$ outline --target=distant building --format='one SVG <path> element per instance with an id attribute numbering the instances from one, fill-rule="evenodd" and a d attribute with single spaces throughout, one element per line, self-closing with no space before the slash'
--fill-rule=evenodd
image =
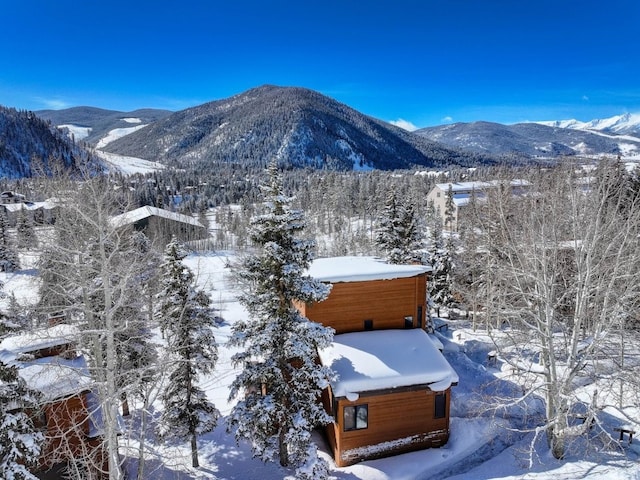
<path id="1" fill-rule="evenodd" d="M 49 328 L 7 337 L 0 342 L 0 358 L 4 363 L 17 366 L 20 374 L 30 388 L 41 393 L 42 402 L 38 411 L 30 412 L 35 426 L 44 433 L 45 441 L 38 463 L 38 477 L 43 478 L 63 478 L 71 463 L 82 469 L 87 469 L 91 478 L 108 478 L 108 465 L 102 450 L 102 419 L 100 406 L 93 391 L 95 384 L 88 372 L 86 360 L 76 347 L 80 331 L 75 326 L 59 324 Z"/>
<path id="2" fill-rule="evenodd" d="M 474 196 L 478 201 L 485 197 L 488 191 L 498 188 L 509 188 L 512 194 L 517 195 L 527 192 L 531 184 L 525 180 L 513 180 L 509 181 L 493 180 L 491 181 L 482 181 L 464 182 L 444 183 L 436 184 L 427 196 L 427 200 L 433 203 L 436 213 L 441 216 L 443 228 L 453 231 L 457 231 L 459 227 L 460 211 L 469 204 Z M 445 223 L 445 216 L 447 201 L 450 189 L 451 191 L 453 205 L 452 220 L 450 224 Z"/>
<path id="3" fill-rule="evenodd" d="M 315 260 L 308 271 L 312 277 L 333 285 L 327 300 L 312 304 L 299 304 L 298 308 L 308 319 L 336 329 L 333 344 L 318 353 L 321 363 L 332 368 L 338 375 L 323 392 L 322 401 L 326 411 L 334 417 L 334 422 L 325 428 L 337 466 L 346 466 L 362 460 L 376 458 L 419 449 L 444 445 L 449 439 L 449 411 L 451 386 L 457 384 L 459 378 L 425 330 L 426 300 L 426 275 L 430 268 L 420 265 L 390 265 L 372 257 L 337 257 Z"/>
<path id="4" fill-rule="evenodd" d="M 40 202 L 27 201 L 24 195 L 9 191 L 0 193 L 0 209 L 4 210 L 10 226 L 15 226 L 19 214 L 24 211 L 35 224 L 49 224 L 54 223 L 59 205 L 56 201 L 52 199 Z"/>
<path id="5" fill-rule="evenodd" d="M 4 205 L 8 204 L 12 204 L 21 203 L 25 202 L 25 196 L 11 191 L 5 191 L 0 193 L 0 204 Z"/>
<path id="6" fill-rule="evenodd" d="M 151 206 L 145 206 L 116 216 L 112 218 L 112 226 L 119 227 L 132 226 L 135 230 L 144 232 L 152 241 L 156 241 L 166 245 L 174 235 L 179 240 L 184 242 L 194 240 L 205 239 L 208 235 L 207 229 L 196 219 L 190 216 Z"/>

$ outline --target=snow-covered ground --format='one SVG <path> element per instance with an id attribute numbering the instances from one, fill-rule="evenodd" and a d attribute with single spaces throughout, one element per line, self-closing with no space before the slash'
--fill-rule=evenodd
<path id="1" fill-rule="evenodd" d="M 165 166 L 157 162 L 150 161 L 134 157 L 115 154 L 100 150 L 96 150 L 96 154 L 106 162 L 111 173 L 118 172 L 127 175 L 138 173 L 144 174 L 156 171 L 163 170 Z"/>
<path id="2" fill-rule="evenodd" d="M 110 143 L 114 141 L 138 130 L 145 127 L 147 124 L 141 124 L 133 127 L 119 128 L 111 130 L 106 136 L 100 139 L 95 148 L 101 149 Z M 129 121 L 126 123 L 139 123 Z"/>
<path id="3" fill-rule="evenodd" d="M 517 395 L 519 388 L 499 358 L 494 365 L 487 362 L 487 354 L 494 348 L 484 332 L 474 332 L 465 320 L 448 321 L 449 329 L 437 334 L 444 346 L 444 355 L 459 375 L 459 385 L 452 388 L 451 423 L 451 438 L 445 446 L 362 463 L 338 469 L 331 462 L 333 478 L 344 480 L 498 479 L 566 480 L 579 478 L 596 479 L 640 479 L 639 449 L 633 444 L 613 442 L 606 448 L 601 447 L 616 424 L 626 423 L 615 409 L 605 409 L 600 419 L 605 431 L 594 429 L 589 438 L 572 445 L 564 460 L 556 460 L 550 455 L 543 434 L 535 441 L 533 434 L 517 430 L 524 424 L 534 424 L 540 412 L 540 403 L 532 401 L 527 411 L 511 409 L 496 415 L 489 407 L 496 395 Z M 233 405 L 228 398 L 228 387 L 236 373 L 229 359 L 233 353 L 226 345 L 233 323 L 248 314 L 239 303 L 230 277 L 234 258 L 232 253 L 218 252 L 187 257 L 186 262 L 197 276 L 198 284 L 209 292 L 214 305 L 223 321 L 216 332 L 220 356 L 215 373 L 202 379 L 201 385 L 223 415 L 216 430 L 198 439 L 201 468 L 191 468 L 189 444 L 158 444 L 150 428 L 146 437 L 145 478 L 162 480 L 177 479 L 183 480 L 202 479 L 274 480 L 293 475 L 293 470 L 286 470 L 275 464 L 265 464 L 253 458 L 247 444 L 237 445 L 232 435 L 226 433 L 225 418 Z M 19 301 L 29 303 L 35 302 L 38 280 L 34 269 L 35 255 L 22 257 L 24 269 L 15 273 L 0 273 L 5 293 L 13 292 Z M 127 461 L 128 471 L 135 471 L 136 438 L 139 418 L 135 414 L 124 421 L 132 433 L 122 437 L 122 453 L 132 456 Z M 325 457 L 329 460 L 328 446 L 320 432 L 313 435 Z M 157 401 L 150 409 L 153 417 L 160 405 Z M 5 298 L 0 304 L 4 308 L 8 303 Z M 637 412 L 627 412 L 637 418 Z M 585 385 L 585 395 L 590 393 Z"/>

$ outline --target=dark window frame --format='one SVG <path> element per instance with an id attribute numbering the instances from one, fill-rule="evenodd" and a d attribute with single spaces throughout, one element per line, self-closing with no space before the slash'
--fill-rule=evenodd
<path id="1" fill-rule="evenodd" d="M 446 418 L 446 393 L 437 393 L 434 398 L 434 419 L 439 419 Z"/>
<path id="2" fill-rule="evenodd" d="M 343 407 L 343 431 L 347 432 L 350 431 L 363 430 L 368 429 L 369 420 L 368 417 L 368 404 L 360 404 L 358 405 L 351 405 Z M 347 429 L 347 423 L 345 419 L 346 417 L 347 409 L 353 410 L 353 427 Z M 366 425 L 358 427 L 358 417 L 359 411 L 366 411 L 365 418 Z"/>

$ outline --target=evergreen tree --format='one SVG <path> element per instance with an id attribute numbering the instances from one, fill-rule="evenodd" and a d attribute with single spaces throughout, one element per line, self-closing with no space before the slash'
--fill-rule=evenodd
<path id="1" fill-rule="evenodd" d="M 450 183 L 446 194 L 446 198 L 444 216 L 444 223 L 446 227 L 449 231 L 453 230 L 453 223 L 455 219 L 454 217 L 455 207 L 453 199 L 453 195 L 452 184 Z"/>
<path id="2" fill-rule="evenodd" d="M 0 208 L 0 271 L 11 272 L 19 268 L 19 265 L 17 253 L 9 236 L 8 227 L 8 220 L 3 209 Z"/>
<path id="3" fill-rule="evenodd" d="M 17 237 L 17 243 L 20 248 L 32 248 L 37 246 L 37 240 L 33 223 L 25 208 L 21 208 L 18 215 L 16 227 Z"/>
<path id="4" fill-rule="evenodd" d="M 41 448 L 41 444 L 44 439 L 42 433 L 36 431 L 31 420 L 26 412 L 30 410 L 35 412 L 39 407 L 38 403 L 39 393 L 30 389 L 19 375 L 17 367 L 8 364 L 0 360 L 0 478 L 16 480 L 34 480 L 38 478 L 29 472 L 28 467 L 36 464 Z M 0 315 L 0 340 L 15 327 L 2 315 Z"/>
<path id="5" fill-rule="evenodd" d="M 398 201 L 395 188 L 391 188 L 382 215 L 379 221 L 376 239 L 377 245 L 386 253 L 388 262 L 392 264 L 405 264 L 420 261 L 421 255 L 419 251 L 423 246 L 413 204 L 401 205 Z"/>
<path id="6" fill-rule="evenodd" d="M 190 440 L 193 466 L 198 468 L 197 436 L 212 431 L 216 426 L 219 413 L 213 404 L 208 400 L 204 391 L 197 386 L 197 381 L 200 374 L 206 374 L 212 371 L 217 360 L 217 348 L 212 330 L 214 318 L 210 305 L 210 300 L 206 293 L 194 287 L 195 279 L 193 273 L 182 262 L 186 255 L 179 243 L 174 238 L 165 248 L 165 261 L 162 266 L 163 280 L 162 300 L 160 306 L 161 326 L 166 335 L 168 351 L 177 359 L 170 368 L 167 387 L 162 394 L 164 409 L 160 419 L 159 433 L 161 438 L 173 437 L 182 440 Z"/>
<path id="7" fill-rule="evenodd" d="M 449 307 L 453 302 L 453 259 L 454 245 L 451 235 L 447 236 L 446 241 L 443 237 L 440 221 L 436 219 L 431 230 L 431 242 L 428 250 L 429 262 L 432 268 L 431 280 L 428 284 L 428 291 L 430 300 L 435 304 L 436 311 L 436 315 L 440 317 L 440 307 Z"/>
<path id="8" fill-rule="evenodd" d="M 314 302 L 326 299 L 330 288 L 304 274 L 312 259 L 313 242 L 297 239 L 305 224 L 302 211 L 291 209 L 292 199 L 284 195 L 282 183 L 276 164 L 272 162 L 268 168 L 269 184 L 264 187 L 266 212 L 252 219 L 250 237 L 258 251 L 241 261 L 238 276 L 245 288 L 240 300 L 249 312 L 249 319 L 235 323 L 230 344 L 243 350 L 233 357 L 233 363 L 243 369 L 231 385 L 231 399 L 241 396 L 230 415 L 229 422 L 238 440 L 245 439 L 251 443 L 254 455 L 265 461 L 279 461 L 282 466 L 296 466 L 296 478 L 319 479 L 328 477 L 328 468 L 325 462 L 317 456 L 317 450 L 311 440 L 311 431 L 316 427 L 333 421 L 318 401 L 322 390 L 333 376 L 331 370 L 316 363 L 317 349 L 327 347 L 332 340 L 333 330 L 308 320 L 293 305 L 293 301 Z"/>

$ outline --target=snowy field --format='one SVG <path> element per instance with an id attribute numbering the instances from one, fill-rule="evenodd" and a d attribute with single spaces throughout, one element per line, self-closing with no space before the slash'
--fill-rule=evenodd
<path id="1" fill-rule="evenodd" d="M 325 457 L 330 461 L 333 477 L 340 480 L 463 479 L 512 479 L 565 480 L 581 478 L 594 479 L 640 479 L 639 446 L 611 439 L 614 427 L 628 422 L 613 408 L 604 409 L 598 419 L 602 428 L 594 428 L 589 437 L 572 444 L 565 460 L 555 460 L 548 451 L 543 433 L 535 438 L 534 433 L 521 430 L 524 425 L 535 425 L 542 412 L 540 402 L 533 399 L 525 410 L 515 408 L 495 410 L 491 406 L 498 396 L 516 395 L 519 390 L 500 358 L 493 364 L 488 363 L 486 354 L 494 348 L 483 332 L 473 332 L 466 321 L 444 319 L 450 327 L 438 334 L 444 346 L 444 354 L 459 376 L 459 385 L 452 388 L 451 423 L 451 438 L 444 447 L 405 454 L 337 469 L 331 461 L 327 445 L 321 433 L 314 436 Z M 225 418 L 232 406 L 228 400 L 228 387 L 236 373 L 230 363 L 232 352 L 226 346 L 232 324 L 247 314 L 237 301 L 230 277 L 231 254 L 216 253 L 207 255 L 193 255 L 187 258 L 187 263 L 197 276 L 199 285 L 210 293 L 213 304 L 223 321 L 215 333 L 220 355 L 215 374 L 201 379 L 201 385 L 223 415 L 216 430 L 198 439 L 201 468 L 195 469 L 190 466 L 190 450 L 187 444 L 158 444 L 150 428 L 146 437 L 147 446 L 144 478 L 163 480 L 215 479 L 260 480 L 281 479 L 293 475 L 293 470 L 286 470 L 275 464 L 265 464 L 252 458 L 248 445 L 237 445 L 225 427 Z M 37 277 L 34 267 L 35 255 L 22 257 L 23 270 L 10 274 L 0 273 L 6 294 L 13 293 L 22 304 L 36 301 Z M 138 445 L 135 439 L 139 431 L 139 420 L 135 414 L 124 420 L 131 433 L 122 437 L 122 454 L 130 454 L 126 465 L 128 472 L 134 472 Z M 155 417 L 160 403 L 156 401 L 149 411 Z M 625 412 L 638 419 L 638 412 Z M 585 385 L 585 395 L 590 395 L 589 385 Z M 1 306 L 6 307 L 9 300 L 4 299 Z"/>

